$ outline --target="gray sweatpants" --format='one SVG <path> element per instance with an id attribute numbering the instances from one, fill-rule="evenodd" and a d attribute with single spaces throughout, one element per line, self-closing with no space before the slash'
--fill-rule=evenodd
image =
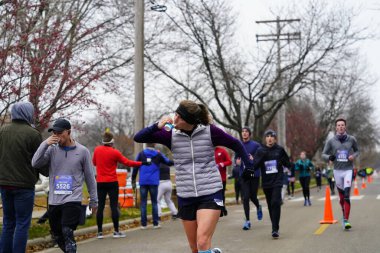
<path id="1" fill-rule="evenodd" d="M 172 215 L 177 215 L 178 212 L 172 200 L 171 201 L 172 189 L 172 184 L 170 180 L 160 180 L 160 183 L 158 189 L 158 197 L 157 201 L 158 209 L 158 213 L 159 217 L 160 217 L 162 213 L 161 208 L 161 200 L 163 196 L 164 198 L 164 199 L 171 212 Z"/>

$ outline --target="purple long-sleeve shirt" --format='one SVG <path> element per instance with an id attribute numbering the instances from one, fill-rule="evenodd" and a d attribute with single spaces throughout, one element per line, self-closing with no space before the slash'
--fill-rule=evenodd
<path id="1" fill-rule="evenodd" d="M 239 157 L 241 157 L 243 162 L 246 167 L 252 168 L 252 162 L 249 158 L 248 154 L 241 142 L 237 139 L 226 133 L 221 129 L 212 124 L 210 125 L 211 139 L 214 146 L 223 146 L 231 149 L 236 152 Z M 141 143 L 157 143 L 162 144 L 166 146 L 171 150 L 171 143 L 172 135 L 171 131 L 167 131 L 163 129 L 158 129 L 158 123 L 156 123 L 139 131 L 134 137 L 134 141 Z"/>

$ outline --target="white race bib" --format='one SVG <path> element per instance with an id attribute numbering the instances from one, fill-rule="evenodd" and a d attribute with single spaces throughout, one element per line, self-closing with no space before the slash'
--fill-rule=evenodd
<path id="1" fill-rule="evenodd" d="M 348 162 L 348 151 L 346 150 L 337 150 L 337 153 L 336 158 L 338 162 Z"/>
<path id="2" fill-rule="evenodd" d="M 73 177 L 69 175 L 61 175 L 59 176 L 55 176 L 54 181 L 54 194 L 61 195 L 69 195 L 73 193 L 72 187 L 73 185 Z"/>
<path id="3" fill-rule="evenodd" d="M 277 165 L 277 161 L 275 160 L 265 161 L 266 174 L 271 174 L 278 173 Z"/>

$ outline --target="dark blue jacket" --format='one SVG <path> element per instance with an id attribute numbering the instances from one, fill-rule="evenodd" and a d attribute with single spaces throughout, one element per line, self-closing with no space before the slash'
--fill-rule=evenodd
<path id="1" fill-rule="evenodd" d="M 247 142 L 242 142 L 242 143 L 245 148 L 247 152 L 248 153 L 252 155 L 253 158 L 255 154 L 258 149 L 261 145 L 257 142 L 251 140 Z M 260 177 L 261 173 L 260 174 L 260 170 L 256 170 L 254 174 L 255 177 Z M 243 162 L 240 167 L 240 176 L 242 175 L 244 168 Z M 238 156 L 235 155 L 235 163 Z"/>
<path id="2" fill-rule="evenodd" d="M 148 148 L 140 152 L 137 156 L 135 160 L 138 161 L 147 162 L 149 157 L 151 160 L 151 165 L 143 165 L 140 167 L 134 167 L 132 175 L 132 180 L 135 180 L 137 175 L 138 171 L 140 171 L 139 182 L 140 185 L 159 185 L 160 177 L 160 163 L 163 163 L 167 165 L 172 166 L 174 161 L 169 160 L 167 157 L 156 150 Z"/>

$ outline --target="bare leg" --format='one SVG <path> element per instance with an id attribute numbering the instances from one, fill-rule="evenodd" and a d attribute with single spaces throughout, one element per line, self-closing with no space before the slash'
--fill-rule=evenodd
<path id="1" fill-rule="evenodd" d="M 197 211 L 197 221 L 198 225 L 197 232 L 197 245 L 199 250 L 207 250 L 211 248 L 211 243 L 212 237 L 216 228 L 216 226 L 220 216 L 220 210 L 206 209 L 201 209 Z"/>
<path id="2" fill-rule="evenodd" d="M 196 253 L 198 252 L 197 243 L 197 221 L 189 221 L 183 220 L 182 222 L 190 247 L 192 251 L 192 253 Z"/>

